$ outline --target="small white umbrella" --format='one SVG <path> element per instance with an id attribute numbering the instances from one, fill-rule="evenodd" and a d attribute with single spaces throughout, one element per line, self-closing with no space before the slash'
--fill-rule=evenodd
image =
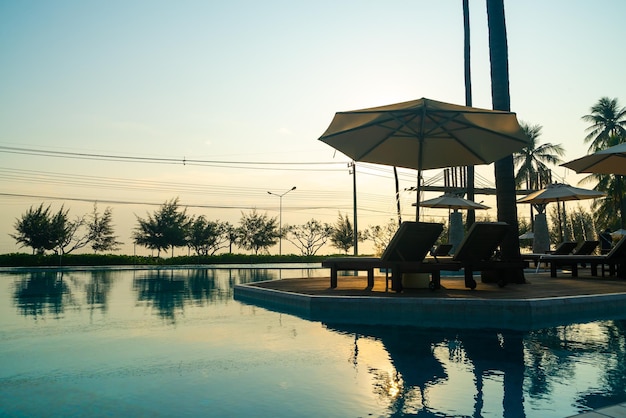
<path id="1" fill-rule="evenodd" d="M 448 209 L 449 224 L 448 231 L 448 241 L 453 244 L 452 253 L 460 243 L 463 237 L 463 228 L 461 214 L 457 214 L 453 217 L 451 213 L 452 208 L 456 211 L 460 209 L 474 209 L 483 210 L 490 209 L 490 207 L 452 194 L 445 194 L 438 197 L 424 201 L 418 204 L 423 207 L 438 208 Z M 411 205 L 417 205 L 418 203 L 414 203 Z"/>
<path id="2" fill-rule="evenodd" d="M 594 190 L 584 189 L 560 183 L 554 183 L 541 190 L 532 193 L 516 201 L 519 203 L 544 204 L 554 202 L 558 203 L 564 201 L 592 199 L 603 197 L 607 194 Z M 561 220 L 561 212 L 558 210 L 559 225 L 561 238 L 563 241 L 563 224 Z"/>
<path id="3" fill-rule="evenodd" d="M 437 208 L 459 209 L 488 209 L 491 207 L 451 194 L 445 194 L 438 197 L 420 202 L 420 206 L 424 207 Z"/>
<path id="4" fill-rule="evenodd" d="M 534 233 L 530 231 L 519 236 L 520 241 L 521 240 L 526 239 L 534 239 Z"/>

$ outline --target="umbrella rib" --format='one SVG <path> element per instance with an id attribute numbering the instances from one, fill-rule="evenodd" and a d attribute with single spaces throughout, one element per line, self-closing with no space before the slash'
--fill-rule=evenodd
<path id="1" fill-rule="evenodd" d="M 395 121 L 401 126 L 395 127 L 388 127 L 379 121 L 378 123 L 373 123 L 369 125 L 376 125 L 386 129 L 388 129 L 388 134 L 383 137 L 370 147 L 360 154 L 357 160 L 365 157 L 375 149 L 386 141 L 390 137 L 395 135 L 399 132 L 407 132 L 402 130 L 404 128 L 408 128 L 409 131 L 413 133 L 413 135 L 407 133 L 407 137 L 414 136 L 420 138 L 419 133 L 413 129 L 408 123 L 414 120 L 418 116 L 411 113 L 413 116 L 409 121 L 405 121 L 396 115 L 396 112 L 389 112 L 389 118 L 384 122 Z M 363 125 L 364 128 L 367 125 Z"/>

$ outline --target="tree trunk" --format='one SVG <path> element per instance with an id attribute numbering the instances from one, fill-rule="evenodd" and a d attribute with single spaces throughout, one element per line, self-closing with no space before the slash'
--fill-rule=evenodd
<path id="1" fill-rule="evenodd" d="M 508 66 L 508 51 L 503 0 L 486 0 L 487 7 L 489 34 L 489 42 L 491 73 L 492 104 L 494 110 L 510 111 L 509 77 Z M 503 221 L 510 225 L 510 230 L 502 244 L 501 251 L 503 259 L 510 260 L 521 260 L 518 236 L 519 232 L 517 216 L 514 171 L 513 156 L 512 154 L 495 162 L 495 172 L 498 221 Z M 505 279 L 518 283 L 525 283 L 523 269 L 519 268 L 506 273 Z"/>
<path id="2" fill-rule="evenodd" d="M 464 33 L 464 50 L 465 98 L 466 106 L 472 106 L 471 68 L 470 51 L 470 30 L 469 7 L 469 0 L 463 0 Z M 475 199 L 475 170 L 474 166 L 467 166 L 467 175 L 466 179 L 467 183 L 467 199 L 474 201 Z M 475 210 L 470 208 L 467 212 L 466 225 L 468 230 L 475 221 Z"/>

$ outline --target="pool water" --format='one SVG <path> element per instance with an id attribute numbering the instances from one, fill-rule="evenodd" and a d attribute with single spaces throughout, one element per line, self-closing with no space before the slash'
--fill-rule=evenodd
<path id="1" fill-rule="evenodd" d="M 0 416 L 15 417 L 51 416 L 238 417 L 350 417 L 408 416 L 465 417 L 562 417 L 626 401 L 626 320 L 612 320 L 527 331 L 428 329 L 415 327 L 365 326 L 314 322 L 233 300 L 233 285 L 255 281 L 328 275 L 328 271 L 313 265 L 295 265 L 280 269 L 273 265 L 254 268 L 193 268 L 136 270 L 48 271 L 11 271 L 0 273 Z"/>

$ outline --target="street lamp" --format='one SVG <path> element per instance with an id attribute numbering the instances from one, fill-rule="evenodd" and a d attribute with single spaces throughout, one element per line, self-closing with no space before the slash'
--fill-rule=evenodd
<path id="1" fill-rule="evenodd" d="M 296 189 L 296 186 L 293 186 L 292 188 L 281 194 L 278 194 L 267 191 L 267 193 L 271 195 L 278 196 L 280 201 L 279 206 L 279 255 L 282 255 L 282 200 L 283 196 L 292 191 Z"/>

